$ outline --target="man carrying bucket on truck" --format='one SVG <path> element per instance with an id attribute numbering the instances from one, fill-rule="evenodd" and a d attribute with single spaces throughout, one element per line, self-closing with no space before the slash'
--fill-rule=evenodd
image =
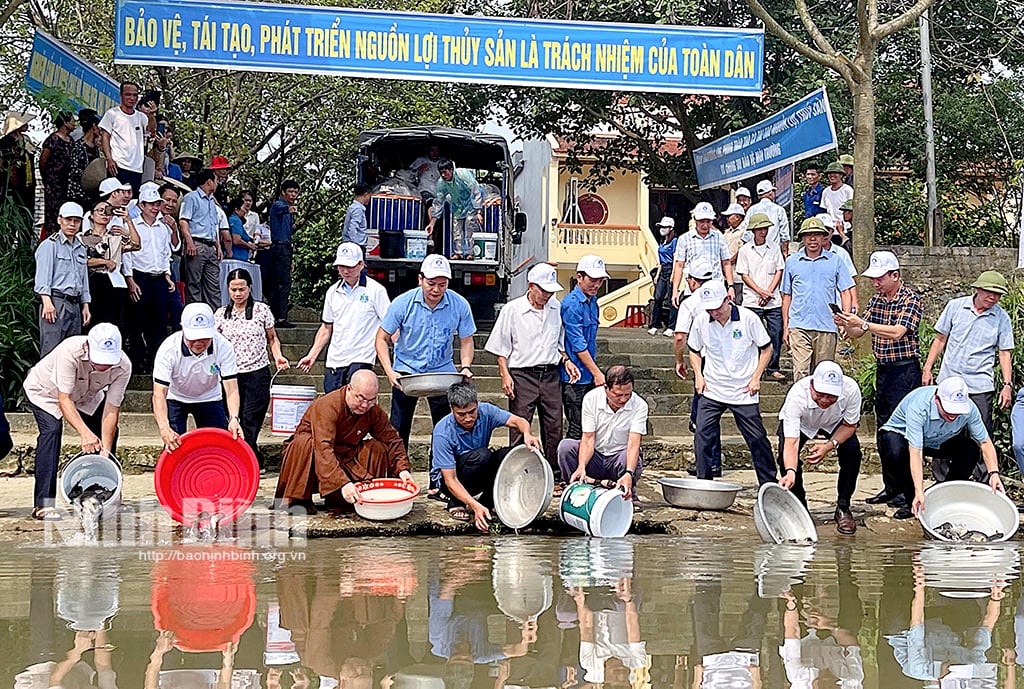
<path id="1" fill-rule="evenodd" d="M 364 263 L 361 246 L 346 241 L 338 247 L 335 264 L 341 279 L 328 289 L 322 313 L 322 322 L 308 353 L 298 363 L 299 369 L 309 372 L 324 346 L 329 342 L 325 365 L 324 386 L 325 394 L 348 384 L 356 370 L 372 369 L 375 355 L 375 337 L 380 324 L 390 305 L 390 300 L 383 285 L 364 274 Z"/>
<path id="2" fill-rule="evenodd" d="M 493 430 L 502 427 L 513 429 L 522 436 L 527 446 L 540 452 L 540 442 L 531 432 L 529 422 L 490 403 L 479 403 L 475 386 L 471 383 L 456 383 L 449 388 L 447 398 L 452 410 L 436 426 L 433 432 L 431 448 L 431 481 L 441 483 L 451 517 L 462 522 L 473 519 L 479 531 L 487 531 L 491 517 L 489 507 L 493 505 L 493 485 L 499 466 L 512 446 L 492 452 L 488 447 Z"/>
<path id="3" fill-rule="evenodd" d="M 436 184 L 435 195 L 429 213 L 430 219 L 425 229 L 430 237 L 438 218 L 442 216 L 445 204 L 448 204 L 451 212 L 452 252 L 452 260 L 473 260 L 471 242 L 473 234 L 480 231 L 484 221 L 482 188 L 471 170 L 455 167 L 451 160 L 441 158 L 436 165 L 440 176 Z M 434 246 L 436 251 L 443 253 L 443 242 L 435 241 Z"/>
<path id="4" fill-rule="evenodd" d="M 337 509 L 356 502 L 358 497 L 354 482 L 394 476 L 412 484 L 410 465 L 403 443 L 382 408 L 377 404 L 378 380 L 371 370 L 358 370 L 353 375 L 350 383 L 314 401 L 303 416 L 294 435 L 284 442 L 282 465 L 273 506 L 278 509 L 296 509 L 312 514 L 316 513 L 312 500 L 313 493 L 321 494 L 328 509 Z"/>
<path id="5" fill-rule="evenodd" d="M 217 332 L 213 310 L 206 303 L 194 302 L 183 309 L 181 319 L 182 330 L 171 335 L 161 344 L 155 358 L 153 372 L 153 414 L 165 445 L 172 450 L 180 445 L 179 435 L 186 432 L 188 414 L 192 414 L 197 428 L 212 427 L 227 429 L 237 439 L 242 433 L 239 416 L 240 400 L 237 378 L 236 358 L 232 344 Z M 228 412 L 225 416 L 225 398 Z"/>
<path id="6" fill-rule="evenodd" d="M 627 499 L 632 498 L 634 511 L 641 510 L 636 488 L 643 468 L 640 446 L 642 436 L 646 434 L 649 408 L 647 402 L 633 391 L 634 376 L 628 367 L 616 365 L 609 368 L 605 376 L 605 386 L 590 391 L 583 397 L 582 414 L 582 438 L 578 440 L 568 438 L 561 441 L 558 448 L 558 460 L 562 475 L 571 483 L 585 481 L 613 484 L 622 491 Z"/>
<path id="7" fill-rule="evenodd" d="M 94 325 L 88 336 L 74 336 L 66 339 L 29 371 L 23 386 L 27 398 L 26 405 L 32 413 L 39 428 L 35 460 L 35 485 L 32 517 L 41 520 L 58 520 L 62 517 L 54 507 L 57 482 L 57 471 L 64 420 L 79 432 L 82 451 L 86 453 L 112 453 L 116 449 L 117 431 L 120 409 L 132 370 L 131 362 L 122 351 L 122 337 L 117 327 L 107 322 Z"/>

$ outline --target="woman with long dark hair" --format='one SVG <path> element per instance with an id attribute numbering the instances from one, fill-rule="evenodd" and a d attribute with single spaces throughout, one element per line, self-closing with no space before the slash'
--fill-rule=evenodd
<path id="1" fill-rule="evenodd" d="M 87 155 L 82 145 L 71 137 L 71 133 L 77 125 L 74 113 L 62 112 L 54 116 L 53 121 L 56 130 L 49 135 L 43 144 L 39 165 L 44 186 L 44 231 L 47 236 L 58 232 L 57 217 L 59 208 L 66 201 L 82 202 L 85 195 L 82 188 L 81 179 L 87 163 Z"/>
<path id="2" fill-rule="evenodd" d="M 108 201 L 100 201 L 95 204 L 84 222 L 79 238 L 86 247 L 89 282 L 92 296 L 91 309 L 92 317 L 89 329 L 97 323 L 110 323 L 120 328 L 125 326 L 124 311 L 128 296 L 128 289 L 121 271 L 123 254 L 140 250 L 141 240 L 132 220 L 126 216 L 124 223 L 112 227 L 112 210 Z"/>
<path id="3" fill-rule="evenodd" d="M 230 303 L 215 312 L 216 329 L 233 345 L 237 361 L 241 424 L 245 441 L 253 450 L 262 468 L 265 462 L 257 444 L 258 434 L 264 422 L 270 402 L 271 375 L 269 370 L 268 347 L 278 371 L 289 368 L 289 361 L 282 355 L 281 346 L 274 327 L 275 319 L 268 305 L 253 299 L 251 291 L 252 277 L 249 271 L 238 267 L 227 274 L 227 284 Z"/>

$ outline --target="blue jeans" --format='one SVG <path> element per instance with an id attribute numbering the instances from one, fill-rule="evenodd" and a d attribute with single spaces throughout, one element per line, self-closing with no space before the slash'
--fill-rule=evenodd
<path id="1" fill-rule="evenodd" d="M 671 280 L 673 264 L 661 264 L 659 270 L 654 292 L 652 313 L 650 326 L 654 328 L 675 328 L 677 316 L 677 308 L 671 305 Z"/>
<path id="2" fill-rule="evenodd" d="M 1018 467 L 1024 473 L 1024 386 L 1018 392 L 1011 410 L 1012 447 L 1013 455 Z"/>
<path id="3" fill-rule="evenodd" d="M 783 325 L 781 307 L 765 309 L 753 308 L 749 309 L 759 317 L 766 327 L 773 349 L 772 355 L 766 369 L 767 374 L 779 372 L 779 364 L 781 353 Z"/>

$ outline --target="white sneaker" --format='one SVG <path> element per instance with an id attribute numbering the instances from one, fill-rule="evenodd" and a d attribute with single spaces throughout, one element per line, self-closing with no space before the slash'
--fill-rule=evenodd
<path id="1" fill-rule="evenodd" d="M 648 330 L 648 334 L 654 336 L 652 335 L 657 335 L 659 331 L 659 329 L 655 327 L 652 327 L 652 328 Z"/>
<path id="2" fill-rule="evenodd" d="M 664 336 L 669 337 L 674 337 L 674 330 L 671 328 L 666 328 L 664 332 L 663 331 Z"/>

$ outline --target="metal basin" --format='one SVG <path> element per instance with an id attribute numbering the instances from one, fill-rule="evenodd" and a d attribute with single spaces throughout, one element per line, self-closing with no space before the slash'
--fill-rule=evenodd
<path id="1" fill-rule="evenodd" d="M 951 481 L 937 484 L 925 491 L 925 504 L 919 519 L 926 533 L 937 540 L 950 541 L 935 529 L 946 522 L 989 535 L 1001 533 L 993 542 L 1006 541 L 1014 535 L 1019 525 L 1019 515 L 1013 502 L 1005 494 L 993 492 L 989 486 L 971 481 Z"/>
<path id="2" fill-rule="evenodd" d="M 808 512 L 794 495 L 775 483 L 766 483 L 760 488 L 754 510 L 754 518 L 755 526 L 763 541 L 770 543 L 801 545 L 809 545 L 817 542 L 817 534 L 815 526 Z"/>
<path id="3" fill-rule="evenodd" d="M 522 444 L 510 451 L 499 466 L 493 485 L 493 495 L 496 514 L 501 522 L 511 529 L 520 529 L 529 525 L 547 509 L 551 499 L 554 486 L 553 472 L 547 461 L 537 452 Z"/>
<path id="4" fill-rule="evenodd" d="M 428 397 L 445 395 L 451 385 L 464 382 L 464 376 L 458 373 L 423 373 L 403 375 L 398 379 L 402 390 L 406 395 L 417 397 Z"/>
<path id="5" fill-rule="evenodd" d="M 725 510 L 732 506 L 738 493 L 742 489 L 741 485 L 735 483 L 694 478 L 659 478 L 658 482 L 661 486 L 664 498 L 670 505 L 683 508 L 697 510 Z"/>

